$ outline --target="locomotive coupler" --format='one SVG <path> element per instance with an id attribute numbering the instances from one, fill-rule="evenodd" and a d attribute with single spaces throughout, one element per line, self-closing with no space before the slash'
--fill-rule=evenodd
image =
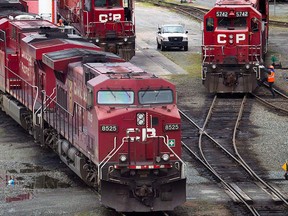
<path id="1" fill-rule="evenodd" d="M 144 184 L 144 185 L 136 187 L 136 189 L 134 191 L 134 196 L 142 203 L 147 206 L 151 207 L 153 205 L 153 201 L 154 195 L 153 188 Z"/>

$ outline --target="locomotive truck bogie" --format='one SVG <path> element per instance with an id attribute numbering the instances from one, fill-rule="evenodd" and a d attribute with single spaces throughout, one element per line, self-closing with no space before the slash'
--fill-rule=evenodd
<path id="1" fill-rule="evenodd" d="M 210 65 L 203 65 L 202 77 L 203 83 L 209 93 L 241 93 L 245 92 L 248 93 L 252 93 L 254 89 L 258 86 L 258 83 L 260 79 L 260 75 L 258 65 L 243 65 L 240 69 L 239 67 L 227 66 L 218 65 L 214 64 L 214 65 L 208 64 Z"/>

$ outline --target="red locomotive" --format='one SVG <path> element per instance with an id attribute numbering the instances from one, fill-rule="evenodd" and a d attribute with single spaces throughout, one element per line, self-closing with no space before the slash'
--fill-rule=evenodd
<path id="1" fill-rule="evenodd" d="M 267 52 L 268 34 L 269 7 L 268 0 L 218 0 L 215 5 L 204 17 L 202 56 L 202 77 L 203 83 L 210 93 L 245 93 L 252 92 L 257 86 L 257 80 L 260 79 L 259 65 L 263 64 L 264 60 L 264 56 Z"/>
<path id="2" fill-rule="evenodd" d="M 79 34 L 95 43 L 106 51 L 115 53 L 127 60 L 131 59 L 135 54 L 135 28 L 134 5 L 134 0 L 68 0 L 59 0 L 57 6 L 58 14 L 67 22 L 73 26 Z"/>
<path id="3" fill-rule="evenodd" d="M 150 211 L 171 210 L 186 201 L 186 190 L 185 165 L 181 158 L 181 144 L 180 117 L 176 103 L 176 90 L 173 84 L 144 71 L 114 54 L 101 51 L 96 45 L 86 42 L 78 36 L 65 34 L 56 26 L 48 21 L 37 19 L 31 15 L 18 15 L 13 17 L 0 19 L 0 106 L 9 115 L 32 134 L 39 143 L 50 146 L 70 168 L 88 184 L 99 189 L 102 204 L 123 212 L 137 211 L 141 212 Z"/>

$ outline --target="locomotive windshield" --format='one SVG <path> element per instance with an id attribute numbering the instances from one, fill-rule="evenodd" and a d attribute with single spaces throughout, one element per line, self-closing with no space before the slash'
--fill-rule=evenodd
<path id="1" fill-rule="evenodd" d="M 121 1 L 123 0 L 95 0 L 95 7 L 117 7 L 121 6 Z"/>
<path id="2" fill-rule="evenodd" d="M 244 17 L 232 18 L 224 17 L 220 17 L 222 18 L 218 18 L 218 27 L 221 27 L 229 29 L 232 28 L 246 27 L 247 25 L 246 18 Z"/>
<path id="3" fill-rule="evenodd" d="M 138 94 L 139 98 L 139 103 L 144 105 L 145 104 L 168 104 L 173 102 L 173 94 L 172 90 L 142 90 L 141 92 L 140 90 Z"/>
<path id="4" fill-rule="evenodd" d="M 133 91 L 119 90 L 121 91 L 107 90 L 99 91 L 97 95 L 97 102 L 98 104 L 107 105 L 130 105 L 134 103 L 134 93 Z"/>

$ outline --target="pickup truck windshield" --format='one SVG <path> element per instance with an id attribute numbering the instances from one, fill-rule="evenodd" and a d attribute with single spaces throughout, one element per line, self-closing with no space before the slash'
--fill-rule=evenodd
<path id="1" fill-rule="evenodd" d="M 163 32 L 164 33 L 184 33 L 184 30 L 182 26 L 164 26 L 162 30 Z"/>

